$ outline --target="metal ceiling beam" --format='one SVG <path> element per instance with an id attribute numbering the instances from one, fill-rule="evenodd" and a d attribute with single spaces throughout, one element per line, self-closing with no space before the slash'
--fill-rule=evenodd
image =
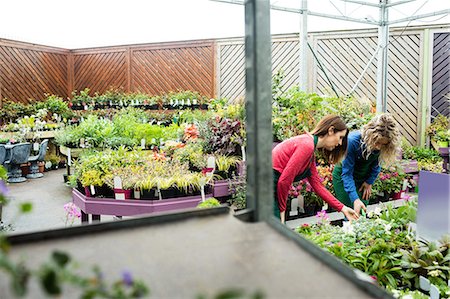
<path id="1" fill-rule="evenodd" d="M 450 14 L 450 9 L 445 9 L 447 10 L 443 10 L 435 12 L 425 14 L 414 16 L 409 17 L 392 21 L 389 22 L 389 25 L 400 23 L 404 22 L 411 21 L 423 18 L 437 16 L 437 15 Z"/>
<path id="2" fill-rule="evenodd" d="M 362 1 L 352 0 L 342 0 L 340 1 L 351 3 L 363 5 L 375 7 L 379 8 L 381 6 L 378 4 L 370 3 Z M 410 1 L 415 1 L 413 0 L 407 0 Z"/>
<path id="3" fill-rule="evenodd" d="M 405 0 L 403 1 L 393 2 L 386 5 L 386 7 L 392 7 L 394 6 L 403 4 L 416 1 L 417 0 Z"/>
<path id="4" fill-rule="evenodd" d="M 366 19 L 359 19 L 350 17 L 335 15 L 320 13 L 307 10 L 306 13 L 308 15 L 335 19 L 339 19 L 339 20 L 355 22 L 366 24 L 375 25 L 379 26 L 379 22 L 374 21 Z M 302 14 L 306 11 L 305 10 L 278 6 L 274 5 L 270 5 L 270 9 L 287 12 L 293 13 Z M 244 1 L 240 0 L 209 0 L 211 1 L 231 4 L 244 5 L 245 3 Z"/>

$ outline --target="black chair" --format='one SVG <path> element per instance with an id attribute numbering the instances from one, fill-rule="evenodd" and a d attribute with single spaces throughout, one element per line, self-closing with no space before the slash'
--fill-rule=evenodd
<path id="1" fill-rule="evenodd" d="M 2 144 L 0 144 L 0 165 L 3 165 L 4 161 L 5 163 L 6 155 L 6 149 L 4 145 Z"/>
<path id="2" fill-rule="evenodd" d="M 27 175 L 27 178 L 32 179 L 43 177 L 43 174 L 39 172 L 39 169 L 38 162 L 44 161 L 44 158 L 46 154 L 48 143 L 48 139 L 43 140 L 40 145 L 38 154 L 34 156 L 30 156 L 27 161 L 31 163 L 30 168 L 30 174 Z"/>
<path id="3" fill-rule="evenodd" d="M 28 163 L 28 158 L 30 153 L 31 147 L 31 143 L 21 143 L 13 146 L 10 150 L 10 158 L 4 162 L 8 172 L 8 182 L 13 183 L 18 183 L 26 181 L 26 178 L 22 177 L 22 172 L 20 166 L 21 164 Z"/>

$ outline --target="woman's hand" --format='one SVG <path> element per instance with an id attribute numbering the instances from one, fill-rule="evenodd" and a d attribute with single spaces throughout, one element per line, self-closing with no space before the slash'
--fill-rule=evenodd
<path id="1" fill-rule="evenodd" d="M 362 199 L 365 200 L 369 200 L 369 199 L 371 195 L 372 187 L 373 186 L 367 183 L 365 181 L 361 186 L 359 190 L 361 192 L 363 192 Z"/>
<path id="2" fill-rule="evenodd" d="M 351 221 L 359 219 L 359 215 L 352 209 L 346 206 L 344 206 L 341 211 L 349 221 Z"/>
<path id="3" fill-rule="evenodd" d="M 367 211 L 366 206 L 364 204 L 360 199 L 356 199 L 353 204 L 354 211 L 359 215 L 360 215 L 361 209 L 365 211 L 366 213 Z"/>

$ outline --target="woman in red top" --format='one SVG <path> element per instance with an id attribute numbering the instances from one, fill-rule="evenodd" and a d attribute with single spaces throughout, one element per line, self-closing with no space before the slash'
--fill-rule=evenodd
<path id="1" fill-rule="evenodd" d="M 345 206 L 334 197 L 321 183 L 316 167 L 314 151 L 317 150 L 322 152 L 324 157 L 331 163 L 336 163 L 343 159 L 346 152 L 348 131 L 346 125 L 339 116 L 329 115 L 321 119 L 311 134 L 307 133 L 287 139 L 275 147 L 272 152 L 272 158 L 274 173 L 274 190 L 276 199 L 274 209 L 275 216 L 279 217 L 284 224 L 285 220 L 285 215 L 287 199 L 289 190 L 293 182 L 307 178 L 315 193 L 336 210 L 341 212 L 350 220 L 356 220 L 358 217 L 354 210 Z"/>

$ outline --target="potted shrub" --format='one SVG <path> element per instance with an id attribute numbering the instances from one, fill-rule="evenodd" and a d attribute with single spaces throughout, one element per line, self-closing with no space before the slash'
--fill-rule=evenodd
<path id="1" fill-rule="evenodd" d="M 126 167 L 121 167 L 113 168 L 109 174 L 105 176 L 104 181 L 106 185 L 113 189 L 117 199 L 119 198 L 118 194 L 123 194 L 124 199 L 133 199 L 133 191 L 139 179 L 140 168 L 133 166 L 128 166 Z M 116 188 L 114 181 L 115 177 L 120 177 L 122 186 L 121 188 Z"/>
<path id="2" fill-rule="evenodd" d="M 449 146 L 450 132 L 450 130 L 439 130 L 441 131 L 437 131 L 434 137 L 434 139 L 437 143 L 439 148 L 445 148 Z"/>
<path id="3" fill-rule="evenodd" d="M 102 177 L 103 173 L 98 170 L 94 169 L 84 171 L 79 174 L 79 179 L 82 185 L 85 189 L 85 195 L 89 197 L 101 195 L 100 192 L 99 187 L 103 186 L 104 182 Z"/>

